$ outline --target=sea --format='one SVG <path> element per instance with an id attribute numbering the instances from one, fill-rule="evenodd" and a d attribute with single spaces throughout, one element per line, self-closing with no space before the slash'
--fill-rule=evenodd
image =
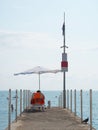
<path id="1" fill-rule="evenodd" d="M 9 109 L 8 105 L 9 101 L 8 99 L 9 95 L 9 91 L 0 91 L 0 130 L 5 130 L 8 126 L 8 107 Z M 59 98 L 62 94 L 62 91 L 41 91 L 44 93 L 45 97 L 45 103 L 46 107 L 48 105 L 48 101 L 52 102 L 51 103 L 51 107 L 58 107 L 60 105 L 60 101 Z M 95 129 L 98 130 L 98 91 L 92 91 L 92 124 Z M 87 118 L 88 116 L 90 119 L 90 92 L 88 91 L 83 91 L 83 119 Z M 15 120 L 16 115 L 15 108 L 16 99 L 15 98 L 16 91 L 11 91 L 11 104 L 13 104 L 14 109 L 15 110 L 11 111 L 11 122 Z M 81 108 L 80 105 L 81 104 L 80 101 L 80 91 L 76 91 L 76 114 L 80 117 L 81 114 L 80 109 Z M 74 91 L 72 91 L 72 110 L 74 113 Z M 20 104 L 19 106 L 20 99 L 18 98 L 18 110 L 17 115 L 21 114 L 20 113 Z M 19 98 L 19 96 L 20 95 L 18 91 L 18 96 Z M 69 104 L 69 110 L 70 108 L 70 103 Z M 64 105 L 62 104 L 61 104 L 62 106 Z M 66 105 L 68 104 L 67 102 Z M 70 96 L 68 97 L 70 98 Z M 70 99 L 68 100 L 70 101 Z"/>

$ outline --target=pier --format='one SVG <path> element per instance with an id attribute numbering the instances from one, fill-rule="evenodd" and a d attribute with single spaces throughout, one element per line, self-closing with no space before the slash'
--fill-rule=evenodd
<path id="1" fill-rule="evenodd" d="M 62 108 L 57 107 L 53 107 L 49 109 L 47 107 L 44 112 L 42 111 L 36 111 L 32 112 L 28 111 L 27 110 L 22 113 L 22 115 L 17 118 L 17 122 L 13 122 L 11 125 L 11 130 L 87 130 L 91 127 L 87 124 L 83 123 L 81 123 L 81 119 L 79 117 L 75 116 L 74 115 L 74 114 L 67 110 Z M 92 128 L 92 130 L 96 130 L 94 129 Z M 6 130 L 8 130 L 7 128 Z"/>
<path id="2" fill-rule="evenodd" d="M 25 91 L 20 90 L 20 94 L 17 93 L 17 89 L 16 92 L 16 103 L 15 109 L 16 113 L 15 115 L 15 119 L 12 123 L 11 120 L 11 108 L 10 110 L 11 104 L 11 88 L 9 91 L 9 100 L 8 123 L 9 123 L 8 126 L 9 127 L 4 130 L 94 130 L 96 129 L 92 127 L 92 103 L 91 105 L 92 97 L 92 92 L 90 89 L 90 115 L 91 113 L 90 117 L 89 115 L 90 125 L 89 122 L 85 123 L 82 122 L 84 118 L 83 117 L 83 108 L 82 89 L 80 92 L 80 100 L 81 98 L 80 105 L 80 111 L 81 115 L 80 118 L 77 114 L 77 110 L 76 95 L 77 95 L 76 91 L 77 90 L 73 91 L 74 95 L 72 95 L 72 89 L 69 96 L 69 92 L 68 90 L 66 94 L 67 98 L 67 107 L 65 108 L 63 108 L 63 104 L 62 102 L 63 98 L 62 97 L 62 93 L 58 98 L 58 106 L 54 107 L 55 106 L 51 106 L 51 103 L 49 104 L 50 106 L 46 106 L 46 109 L 43 111 L 38 109 L 34 110 L 31 109 L 30 104 L 30 97 L 31 95 L 29 90 L 23 90 Z M 16 114 L 18 113 L 17 108 L 20 108 L 20 114 Z M 72 106 L 74 106 L 74 111 L 72 110 Z M 73 96 L 74 101 L 73 103 L 72 98 Z M 20 102 L 18 106 L 18 104 L 19 100 Z M 69 99 L 70 97 L 70 101 Z M 52 101 L 48 101 L 50 102 Z M 70 103 L 70 107 L 69 105 Z"/>

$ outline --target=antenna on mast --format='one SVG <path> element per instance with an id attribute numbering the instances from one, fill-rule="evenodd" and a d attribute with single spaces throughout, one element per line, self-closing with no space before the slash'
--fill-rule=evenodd
<path id="1" fill-rule="evenodd" d="M 65 20 L 65 11 L 64 13 L 64 20 L 62 28 L 63 41 L 63 43 L 64 45 L 59 48 L 64 48 L 64 52 L 65 52 L 65 48 L 67 48 L 69 47 L 65 45 L 66 43 L 66 39 L 65 38 L 66 34 L 65 31 L 66 27 Z"/>

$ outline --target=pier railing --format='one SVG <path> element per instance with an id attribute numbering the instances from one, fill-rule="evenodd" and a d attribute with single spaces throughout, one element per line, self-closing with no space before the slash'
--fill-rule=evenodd
<path id="1" fill-rule="evenodd" d="M 75 90 L 67 90 L 65 91 L 66 95 L 66 109 L 71 110 L 69 111 L 74 113 L 74 116 L 79 116 L 81 120 L 81 124 L 83 120 L 83 119 L 89 117 L 90 121 L 89 119 L 90 129 L 91 130 L 92 130 L 92 92 L 91 88 L 89 91 L 84 91 L 83 93 L 83 90 L 77 91 L 76 92 L 76 88 Z M 63 108 L 63 93 L 61 93 L 59 97 L 58 102 L 59 107 Z M 87 108 L 85 109 L 85 105 L 87 105 L 86 107 L 88 107 L 88 110 Z M 84 92 L 86 95 L 87 96 L 84 96 Z"/>
<path id="2" fill-rule="evenodd" d="M 74 116 L 79 116 L 81 120 L 81 123 L 83 119 L 87 117 L 85 116 L 89 117 L 90 121 L 89 122 L 90 126 L 90 130 L 92 130 L 92 91 L 90 88 L 89 92 L 87 91 L 86 95 L 87 93 L 86 100 L 85 98 L 83 90 L 78 91 L 74 90 L 66 90 L 66 109 L 71 110 L 69 111 L 74 113 Z M 14 102 L 15 104 L 13 109 L 12 95 L 12 91 L 13 90 L 9 89 L 8 106 L 9 106 L 8 109 L 8 130 L 11 130 L 11 121 L 12 123 L 11 111 L 16 110 L 14 111 L 15 113 L 15 119 L 12 120 L 15 120 L 17 123 L 17 119 L 19 115 L 20 117 L 23 111 L 28 109 L 30 106 L 30 102 L 31 96 L 32 94 L 30 90 L 21 90 L 23 89 L 17 90 L 15 92 Z M 58 98 L 58 106 L 56 107 L 60 107 L 63 108 L 63 93 L 61 93 Z M 87 100 L 88 110 L 89 111 L 85 111 L 85 105 L 84 105 Z M 51 101 L 47 101 L 50 103 L 51 105 Z"/>
<path id="3" fill-rule="evenodd" d="M 19 116 L 21 116 L 22 112 L 28 108 L 29 106 L 30 108 L 30 104 L 31 94 L 30 90 L 24 90 L 20 89 L 19 92 L 17 89 L 15 92 L 15 96 L 13 97 L 15 100 L 14 99 L 14 104 L 13 106 L 12 98 L 12 91 L 13 90 L 9 89 L 8 104 L 8 130 L 11 130 L 11 124 L 12 120 L 15 120 L 17 122 L 18 115 Z M 12 112 L 14 111 L 15 112 L 15 116 L 14 119 L 10 119 L 12 118 L 11 113 Z"/>

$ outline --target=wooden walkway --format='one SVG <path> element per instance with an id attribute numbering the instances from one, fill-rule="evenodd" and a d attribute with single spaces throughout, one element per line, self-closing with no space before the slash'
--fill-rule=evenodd
<path id="1" fill-rule="evenodd" d="M 90 126 L 87 124 L 85 124 L 81 123 L 81 122 L 80 118 L 74 116 L 74 114 L 69 111 L 65 109 L 57 108 L 49 108 L 51 109 L 46 109 L 45 112 L 22 112 L 24 113 L 20 116 L 22 117 L 18 117 L 17 122 L 13 122 L 11 126 L 11 130 L 90 130 Z M 91 129 L 94 130 L 96 129 Z"/>

